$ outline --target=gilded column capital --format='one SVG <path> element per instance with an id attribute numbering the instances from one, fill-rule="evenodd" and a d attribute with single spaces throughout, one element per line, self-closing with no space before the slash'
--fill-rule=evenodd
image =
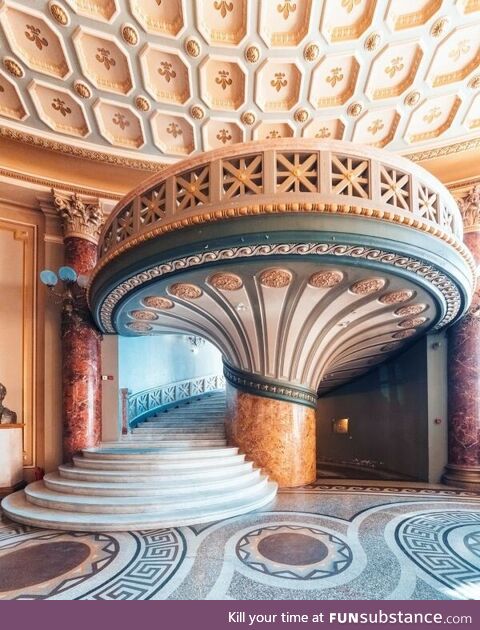
<path id="1" fill-rule="evenodd" d="M 104 221 L 104 215 L 99 200 L 89 200 L 80 197 L 75 193 L 62 193 L 52 189 L 52 192 L 54 205 L 61 218 L 62 222 L 64 237 L 75 237 L 84 239 L 92 242 L 98 244 L 99 237 Z"/>
<path id="2" fill-rule="evenodd" d="M 462 216 L 464 227 L 464 233 L 480 231 L 480 184 L 477 184 L 463 197 L 458 200 L 458 205 Z"/>

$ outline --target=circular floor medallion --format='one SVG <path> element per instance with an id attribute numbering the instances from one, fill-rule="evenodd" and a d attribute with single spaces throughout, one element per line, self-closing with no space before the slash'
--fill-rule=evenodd
<path id="1" fill-rule="evenodd" d="M 237 556 L 243 564 L 256 571 L 275 577 L 298 580 L 319 579 L 333 576 L 345 570 L 352 563 L 352 552 L 348 545 L 338 537 L 325 531 L 301 525 L 274 525 L 253 530 L 242 537 L 236 547 Z"/>
<path id="2" fill-rule="evenodd" d="M 91 553 L 90 547 L 85 543 L 70 541 L 63 542 L 53 542 L 33 545 L 4 554 L 0 558 L 0 592 L 10 591 L 28 587 L 53 579 L 70 571 L 85 562 Z"/>

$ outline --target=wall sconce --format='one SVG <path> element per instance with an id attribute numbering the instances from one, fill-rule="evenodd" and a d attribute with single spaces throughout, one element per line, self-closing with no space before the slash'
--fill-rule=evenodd
<path id="1" fill-rule="evenodd" d="M 63 266 L 59 268 L 57 273 L 51 270 L 46 269 L 40 272 L 40 280 L 49 290 L 53 298 L 54 302 L 58 304 L 63 302 L 65 311 L 72 310 L 74 301 L 76 297 L 80 297 L 88 283 L 88 276 L 84 275 L 78 275 L 76 271 L 72 268 L 67 266 Z M 63 287 L 59 290 L 54 290 L 58 284 L 59 280 L 63 283 Z"/>
<path id="2" fill-rule="evenodd" d="M 341 418 L 339 419 L 332 419 L 332 432 L 338 434 L 348 435 L 349 431 L 349 418 Z"/>
<path id="3" fill-rule="evenodd" d="M 199 350 L 199 348 L 205 344 L 205 339 L 199 336 L 187 336 L 187 339 L 191 347 L 190 349 L 192 353 L 197 354 Z"/>

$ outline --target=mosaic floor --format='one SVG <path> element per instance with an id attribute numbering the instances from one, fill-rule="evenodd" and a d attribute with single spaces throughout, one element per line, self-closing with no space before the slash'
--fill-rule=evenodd
<path id="1" fill-rule="evenodd" d="M 103 600 L 158 599 L 480 599 L 480 495 L 450 490 L 440 487 L 375 482 L 373 486 L 341 480 L 328 483 L 322 479 L 315 484 L 301 489 L 282 491 L 274 502 L 261 511 L 201 526 L 110 534 L 61 533 L 17 525 L 3 517 L 0 523 L 0 599 L 99 599 Z"/>

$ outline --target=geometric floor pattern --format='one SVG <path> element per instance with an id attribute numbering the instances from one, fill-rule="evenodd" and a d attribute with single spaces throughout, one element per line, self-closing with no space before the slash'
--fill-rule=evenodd
<path id="1" fill-rule="evenodd" d="M 2 516 L 0 520 L 0 600 L 30 600 L 47 599 L 59 600 L 266 599 L 378 599 L 480 599 L 480 496 L 474 493 L 417 484 L 339 482 L 329 483 L 323 480 L 301 489 L 281 491 L 270 505 L 254 513 L 197 526 L 130 532 L 100 533 L 65 533 L 18 525 Z"/>

